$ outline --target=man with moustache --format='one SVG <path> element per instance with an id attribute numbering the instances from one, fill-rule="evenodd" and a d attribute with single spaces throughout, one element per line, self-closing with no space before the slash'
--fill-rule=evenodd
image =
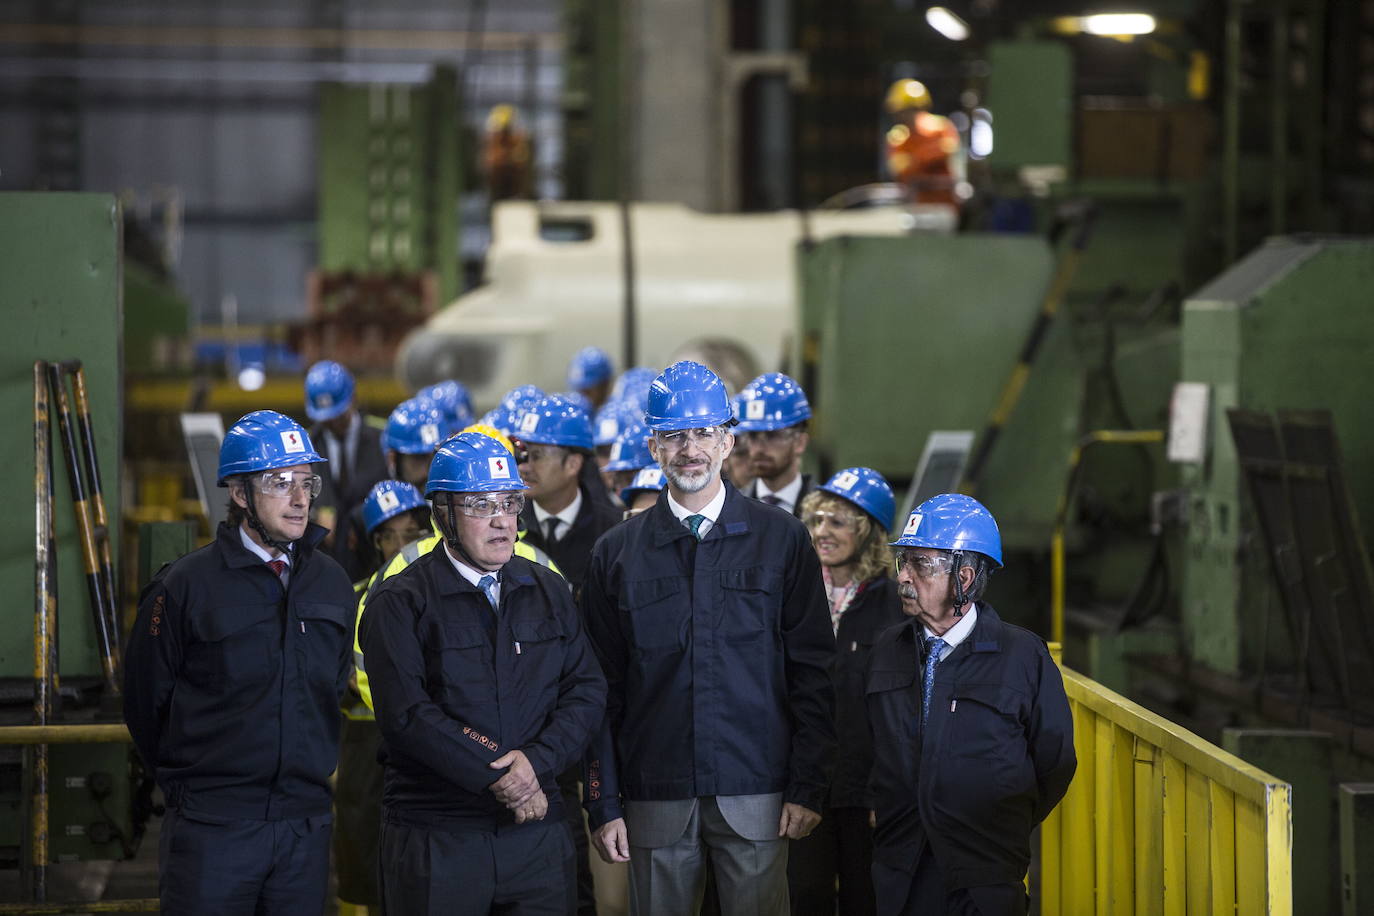
<path id="1" fill-rule="evenodd" d="M 579 759 L 604 714 L 605 685 L 564 580 L 544 566 L 513 554 L 525 488 L 509 451 L 489 436 L 465 431 L 446 441 L 435 454 L 425 492 L 444 542 L 381 584 L 371 596 L 360 622 L 359 642 L 365 655 L 375 716 L 383 738 L 384 794 L 379 851 L 383 905 L 387 912 L 412 916 L 456 912 L 475 913 L 572 914 L 576 900 L 573 846 L 554 778 Z"/>
<path id="2" fill-rule="evenodd" d="M 303 428 L 276 411 L 260 410 L 242 417 L 226 432 L 219 454 L 218 484 L 230 491 L 229 511 L 213 542 L 164 567 L 144 590 L 125 655 L 124 716 L 135 745 L 167 798 L 159 850 L 159 891 L 162 913 L 307 916 L 323 913 L 327 891 L 331 827 L 331 774 L 339 757 L 340 702 L 348 687 L 353 591 L 343 570 L 321 548 L 326 529 L 308 522 L 311 504 L 323 485 L 312 466 L 323 462 Z"/>
<path id="3" fill-rule="evenodd" d="M 667 368 L 651 385 L 646 412 L 651 450 L 668 483 L 656 504 L 604 534 L 594 549 L 581 601 L 588 629 L 608 680 L 607 723 L 588 756 L 588 807 L 596 848 L 607 862 L 630 862 L 631 914 L 693 914 L 701 904 L 708 862 L 714 875 L 723 914 L 783 914 L 789 910 L 786 871 L 788 840 L 804 838 L 820 821 L 834 752 L 833 695 L 828 669 L 835 645 L 819 564 L 805 528 L 785 511 L 745 497 L 720 478 L 721 465 L 733 446 L 731 405 L 722 381 L 707 367 L 685 360 Z"/>
<path id="4" fill-rule="evenodd" d="M 793 379 L 781 373 L 767 373 L 755 379 L 738 394 L 739 445 L 748 455 L 751 482 L 741 490 L 747 495 L 779 507 L 799 517 L 802 499 L 812 490 L 811 476 L 801 473 L 801 460 L 809 443 L 807 427 L 811 412 L 805 393 Z"/>
<path id="5" fill-rule="evenodd" d="M 895 543 L 898 592 L 909 621 L 887 631 L 871 653 L 865 698 L 876 756 L 870 780 L 876 811 L 873 876 L 879 916 L 1022 916 L 1029 906 L 1022 880 L 1030 863 L 1030 834 L 1064 796 L 1076 769 L 1072 719 L 1060 674 L 1039 636 L 1004 622 L 982 598 L 989 574 L 1002 563 L 1000 535 L 992 515 L 976 499 L 945 493 L 916 506 Z"/>

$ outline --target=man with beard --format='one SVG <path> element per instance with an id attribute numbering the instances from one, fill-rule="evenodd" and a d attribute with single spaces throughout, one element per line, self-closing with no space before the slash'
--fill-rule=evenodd
<path id="1" fill-rule="evenodd" d="M 802 498 L 813 489 L 810 476 L 801 473 L 801 459 L 809 443 L 807 425 L 811 412 L 805 393 L 793 379 L 781 373 L 767 373 L 753 380 L 738 395 L 740 446 L 748 454 L 751 483 L 741 492 L 799 516 Z"/>
<path id="2" fill-rule="evenodd" d="M 873 876 L 878 913 L 887 916 L 967 915 L 1020 916 L 1028 910 L 1023 878 L 1030 863 L 1030 834 L 1064 796 L 1076 768 L 1072 719 L 1060 674 L 1039 636 L 1005 622 L 981 599 L 991 570 L 1002 565 L 1000 533 L 991 514 L 976 499 L 945 493 L 916 506 L 895 543 L 898 591 L 908 622 L 886 631 L 870 655 L 865 698 L 876 755 L 870 781 L 876 812 Z"/>
<path id="3" fill-rule="evenodd" d="M 720 479 L 721 466 L 733 446 L 731 406 L 722 381 L 705 366 L 685 360 L 665 369 L 650 388 L 646 413 L 653 451 L 668 484 L 656 504 L 606 533 L 595 546 L 583 592 L 583 615 L 608 682 L 607 726 L 588 754 L 588 807 L 596 848 L 607 862 L 630 862 L 631 914 L 697 912 L 710 862 L 725 914 L 787 914 L 787 841 L 807 836 L 820 820 L 834 751 L 833 692 L 828 671 L 835 644 L 819 564 L 804 526 L 784 511 L 745 497 Z"/>

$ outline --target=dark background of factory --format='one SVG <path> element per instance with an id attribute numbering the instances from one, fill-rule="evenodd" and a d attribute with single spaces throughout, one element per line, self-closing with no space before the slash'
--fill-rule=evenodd
<path id="1" fill-rule="evenodd" d="M 906 0 L 570 0 L 123 2 L 0 0 L 0 306 L 9 338 L 0 355 L 0 406 L 8 420 L 0 581 L 9 608 L 0 629 L 0 888 L 0 912 L 132 912 L 156 895 L 156 803 L 121 725 L 98 632 L 129 626 L 140 587 L 160 564 L 208 540 L 218 497 L 194 456 L 245 411 L 272 407 L 304 421 L 301 376 L 316 359 L 338 359 L 357 374 L 359 405 L 380 417 L 423 385 L 454 377 L 472 389 L 479 414 L 515 383 L 561 389 L 569 355 L 584 345 L 602 345 L 622 368 L 699 356 L 736 387 L 761 371 L 784 370 L 803 384 L 814 410 L 809 470 L 876 467 L 898 491 L 899 518 L 923 497 L 955 488 L 978 496 L 999 518 L 1008 560 L 989 591 L 1000 612 L 1060 646 L 1077 730 L 1079 772 L 1061 809 L 1041 828 L 1031 880 L 1040 913 L 1374 913 L 1374 441 L 1365 386 L 1374 380 L 1374 0 L 1179 0 L 1100 6 L 1045 0 L 973 0 L 936 8 Z M 897 79 L 918 79 L 960 139 L 950 203 L 931 203 L 890 173 L 883 149 L 895 124 L 884 94 Z M 85 546 L 65 465 L 89 442 L 103 509 Z M 61 389 L 90 426 L 67 441 L 35 395 Z M 45 660 L 55 661 L 50 724 L 77 730 L 28 734 Z M 42 470 L 45 447 L 52 466 L 51 546 L 45 544 Z M 44 757 L 46 830 L 35 830 L 35 770 Z M 106 608 L 85 571 L 108 553 Z M 58 628 L 34 642 L 51 599 Z M 30 901 L 40 871 L 51 909 Z M 1136 14 L 1099 28 L 1093 13 Z"/>

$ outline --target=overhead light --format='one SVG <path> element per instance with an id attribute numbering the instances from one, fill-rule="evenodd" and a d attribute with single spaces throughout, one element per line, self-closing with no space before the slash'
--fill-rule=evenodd
<path id="1" fill-rule="evenodd" d="M 929 25 L 943 36 L 953 41 L 964 41 L 969 37 L 970 31 L 966 22 L 947 8 L 940 6 L 929 7 L 926 13 L 926 19 Z"/>
<path id="2" fill-rule="evenodd" d="M 249 363 L 242 368 L 238 375 L 237 381 L 239 386 L 242 390 L 250 392 L 259 390 L 263 387 L 266 377 L 263 367 L 259 364 Z"/>
<path id="3" fill-rule="evenodd" d="M 1156 21 L 1153 16 L 1142 13 L 1110 13 L 1078 17 L 1078 26 L 1080 31 L 1085 33 L 1104 36 L 1141 35 L 1153 33 L 1156 28 Z"/>

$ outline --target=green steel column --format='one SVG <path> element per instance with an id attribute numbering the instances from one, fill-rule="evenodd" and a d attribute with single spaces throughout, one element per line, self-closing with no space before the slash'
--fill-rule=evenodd
<path id="1" fill-rule="evenodd" d="M 1300 914 L 1333 913 L 1331 894 L 1334 858 L 1331 843 L 1332 736 L 1322 732 L 1276 729 L 1228 728 L 1223 731 L 1222 747 L 1251 764 L 1292 784 L 1293 852 L 1293 912 Z"/>
<path id="2" fill-rule="evenodd" d="M 163 566 L 196 548 L 196 524 L 192 522 L 152 522 L 140 524 L 138 532 L 139 551 L 138 580 L 140 588 L 151 580 L 152 576 Z"/>
<path id="3" fill-rule="evenodd" d="M 1339 827 L 1341 859 L 1341 878 L 1342 916 L 1374 916 L 1374 783 L 1342 783 L 1338 789 Z"/>

